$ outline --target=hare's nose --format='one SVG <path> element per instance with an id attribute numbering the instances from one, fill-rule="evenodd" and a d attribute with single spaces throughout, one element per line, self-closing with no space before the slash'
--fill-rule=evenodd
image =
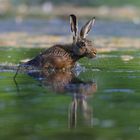
<path id="1" fill-rule="evenodd" d="M 95 51 L 91 52 L 95 55 L 98 53 Z"/>
<path id="2" fill-rule="evenodd" d="M 94 53 L 97 54 L 97 52 L 98 51 L 94 50 Z"/>

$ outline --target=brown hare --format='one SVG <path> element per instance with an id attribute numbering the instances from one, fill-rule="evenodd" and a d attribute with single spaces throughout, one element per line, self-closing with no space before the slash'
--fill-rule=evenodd
<path id="1" fill-rule="evenodd" d="M 96 55 L 96 50 L 91 41 L 87 39 L 86 38 L 86 37 L 91 29 L 95 21 L 95 17 L 90 20 L 81 28 L 80 33 L 78 33 L 78 24 L 77 19 L 75 15 L 70 15 L 70 20 L 71 30 L 73 34 L 73 42 L 70 44 L 61 44 L 55 45 L 48 49 L 43 52 L 31 60 L 27 62 L 20 65 L 20 66 L 37 68 L 42 69 L 70 69 L 75 66 L 76 61 L 83 57 L 94 58 Z M 14 77 L 16 77 L 17 73 L 16 74 Z"/>

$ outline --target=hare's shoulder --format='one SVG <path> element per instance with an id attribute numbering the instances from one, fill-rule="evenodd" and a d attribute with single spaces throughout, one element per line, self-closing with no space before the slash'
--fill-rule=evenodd
<path id="1" fill-rule="evenodd" d="M 64 50 L 64 46 L 60 45 L 56 45 L 54 46 L 53 46 L 45 51 L 41 54 L 43 56 L 41 57 L 46 57 L 50 56 L 55 57 L 64 57 L 69 56 L 69 50 L 68 52 L 65 48 Z"/>

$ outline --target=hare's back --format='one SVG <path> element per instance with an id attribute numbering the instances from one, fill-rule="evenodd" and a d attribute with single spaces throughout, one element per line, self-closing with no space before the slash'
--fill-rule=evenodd
<path id="1" fill-rule="evenodd" d="M 43 53 L 42 54 L 41 56 L 43 61 L 43 67 L 52 67 L 60 69 L 63 68 L 67 68 L 72 67 L 73 63 L 73 61 L 71 57 L 71 54 L 65 50 L 60 46 L 54 46 L 50 48 Z"/>
<path id="2" fill-rule="evenodd" d="M 42 55 L 44 57 L 50 56 L 59 57 L 64 57 L 62 56 L 66 57 L 69 56 L 69 52 L 66 51 L 63 47 L 59 45 L 56 45 L 52 47 L 43 52 Z"/>

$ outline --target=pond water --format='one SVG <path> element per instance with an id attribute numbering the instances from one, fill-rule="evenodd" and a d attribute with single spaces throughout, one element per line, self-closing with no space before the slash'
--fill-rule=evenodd
<path id="1" fill-rule="evenodd" d="M 70 35 L 70 30 L 69 19 L 64 19 L 66 20 L 54 18 L 56 19 L 49 19 L 51 20 L 43 19 L 24 19 L 20 21 L 20 22 L 15 19 L 8 19 L 0 20 L 0 33 L 15 32 L 25 32 L 29 34 L 37 35 L 41 34 L 58 35 Z M 140 30 L 139 32 L 140 27 L 140 23 L 136 23 L 131 21 L 119 21 L 101 20 L 97 19 L 96 22 L 94 29 L 90 32 L 90 35 L 106 36 L 110 36 L 123 37 L 123 36 L 128 37 L 140 37 Z M 79 28 L 84 25 L 87 21 L 88 20 L 80 20 L 79 23 Z"/>
<path id="2" fill-rule="evenodd" d="M 13 78 L 17 66 L 14 64 L 18 64 L 20 60 L 33 57 L 43 49 L 0 47 L 0 139 L 31 140 L 61 139 L 86 140 L 94 139 L 97 140 L 139 140 L 140 136 L 140 93 L 140 50 L 128 49 L 121 49 L 117 51 L 98 53 L 98 58 L 90 60 L 85 58 L 80 60 L 76 68 L 72 71 L 43 72 L 37 71 L 25 73 L 26 72 L 20 72 L 14 82 Z M 0 21 L 0 33 L 19 32 L 26 32 L 29 34 L 37 35 L 41 34 L 62 35 L 69 35 L 69 22 L 67 21 L 57 19 L 53 20 L 43 20 L 27 19 L 17 23 L 16 20 L 10 19 L 5 19 Z M 91 34 L 97 36 L 104 36 L 140 37 L 140 31 L 139 33 L 140 24 L 136 24 L 132 22 L 118 21 L 107 21 L 97 20 L 95 27 Z M 82 21 L 79 26 L 81 26 L 86 21 Z"/>
<path id="3" fill-rule="evenodd" d="M 140 136 L 140 57 L 140 50 L 122 50 L 105 53 L 99 53 L 97 59 L 91 60 L 85 58 L 79 61 L 80 65 L 72 72 L 68 71 L 64 72 L 63 71 L 53 72 L 49 74 L 46 72 L 40 72 L 26 73 L 20 72 L 17 77 L 15 83 L 13 79 L 15 72 L 13 64 L 17 64 L 22 59 L 30 58 L 39 53 L 42 49 L 8 48 L 1 47 L 0 50 L 0 121 L 0 139 L 6 140 L 10 139 L 19 140 L 44 140 L 48 139 L 67 140 L 94 140 L 139 140 Z"/>

